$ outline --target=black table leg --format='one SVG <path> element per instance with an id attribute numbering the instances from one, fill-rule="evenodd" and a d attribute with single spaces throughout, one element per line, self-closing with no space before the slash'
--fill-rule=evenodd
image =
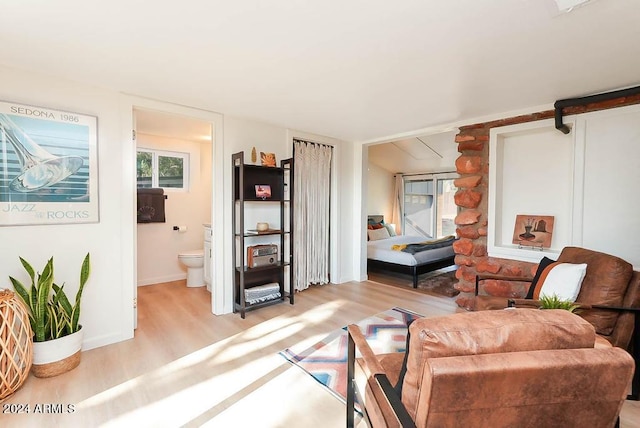
<path id="1" fill-rule="evenodd" d="M 634 329 L 632 337 L 631 342 L 632 349 L 631 350 L 635 363 L 635 368 L 634 375 L 632 381 L 632 389 L 631 394 L 626 397 L 630 400 L 640 401 L 640 394 L 639 390 L 640 386 L 640 313 L 635 311 L 634 316 Z"/>

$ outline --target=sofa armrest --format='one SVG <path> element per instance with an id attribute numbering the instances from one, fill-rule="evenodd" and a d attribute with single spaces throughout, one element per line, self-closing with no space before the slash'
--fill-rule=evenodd
<path id="1" fill-rule="evenodd" d="M 633 361 L 625 351 L 614 347 L 599 349 L 580 348 L 576 349 L 558 349 L 460 356 L 430 359 L 424 371 L 418 398 L 419 404 L 415 419 L 418 425 L 439 427 L 450 426 L 572 426 L 607 426 L 612 427 L 624 399 L 633 370 Z"/>
<path id="2" fill-rule="evenodd" d="M 631 313 L 634 317 L 634 327 L 628 348 L 635 362 L 636 369 L 632 381 L 632 392 L 626 399 L 637 401 L 640 401 L 640 308 L 636 307 L 615 307 L 604 305 L 596 305 L 580 304 L 578 309 L 602 309 L 625 313 Z"/>
<path id="3" fill-rule="evenodd" d="M 630 352 L 635 362 L 636 367 L 640 367 L 640 308 L 624 307 L 613 307 L 604 305 L 590 304 L 575 302 L 577 306 L 576 310 L 602 309 L 607 310 L 632 313 L 634 316 L 634 330 L 631 339 L 631 347 Z M 540 307 L 540 301 L 538 300 L 512 298 L 508 300 L 508 307 L 512 308 Z M 640 400 L 640 370 L 636 370 L 632 380 L 632 392 L 628 397 L 628 399 L 636 401 Z"/>
<path id="4" fill-rule="evenodd" d="M 353 324 L 347 326 L 348 333 L 350 340 L 354 342 L 355 349 L 359 350 L 363 359 L 366 377 L 369 378 L 376 374 L 380 374 L 384 373 L 384 369 L 376 357 L 358 326 Z M 355 352 L 354 357 L 355 359 Z"/>
<path id="5" fill-rule="evenodd" d="M 366 420 L 368 427 L 372 425 L 368 414 L 373 414 L 384 422 L 385 427 L 415 427 L 414 423 L 389 380 L 382 366 L 357 325 L 350 325 L 347 327 L 348 335 L 347 382 L 347 427 L 354 427 L 355 398 L 358 392 L 363 408 L 363 416 Z M 355 372 L 355 360 L 356 348 L 360 351 L 362 358 L 362 366 L 366 379 L 365 391 L 360 391 L 356 391 Z M 364 405 L 366 400 L 368 405 L 377 407 L 367 410 Z M 366 393 L 368 400 L 363 399 Z"/>

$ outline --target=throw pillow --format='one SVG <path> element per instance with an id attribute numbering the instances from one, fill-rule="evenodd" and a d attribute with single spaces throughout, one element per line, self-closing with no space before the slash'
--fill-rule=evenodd
<path id="1" fill-rule="evenodd" d="M 555 261 L 545 256 L 539 263 L 538 267 L 531 284 L 529 288 L 528 292 L 525 298 L 528 299 L 533 299 L 534 290 L 536 289 L 536 285 L 540 282 L 540 277 L 543 271 L 551 264 L 555 262 Z"/>
<path id="2" fill-rule="evenodd" d="M 379 229 L 369 230 L 367 230 L 368 237 L 370 241 L 385 239 L 389 238 L 390 236 L 387 229 L 383 227 Z"/>
<path id="3" fill-rule="evenodd" d="M 553 262 L 544 268 L 541 273 L 535 286 L 532 283 L 533 293 L 533 299 L 538 299 L 543 296 L 551 296 L 556 295 L 559 299 L 575 302 L 579 294 L 582 282 L 586 274 L 587 263 L 578 264 Z"/>
<path id="4" fill-rule="evenodd" d="M 397 236 L 394 225 L 386 223 L 382 223 L 382 224 L 388 231 L 390 236 Z"/>

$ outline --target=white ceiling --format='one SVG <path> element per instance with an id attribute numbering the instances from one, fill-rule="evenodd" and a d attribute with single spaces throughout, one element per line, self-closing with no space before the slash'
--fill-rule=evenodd
<path id="1" fill-rule="evenodd" d="M 403 139 L 384 144 L 369 145 L 368 150 L 368 158 L 370 162 L 392 173 L 398 173 L 447 172 L 455 171 L 455 159 L 459 156 L 457 145 L 454 141 L 456 132 L 451 131 L 442 133 Z"/>
<path id="2" fill-rule="evenodd" d="M 41 72 L 128 93 L 209 110 L 347 140 L 367 141 L 533 106 L 548 105 L 559 99 L 581 96 L 640 84 L 640 0 L 594 0 L 568 13 L 559 14 L 554 0 L 343 0 L 183 0 L 114 0 L 97 2 L 82 0 L 3 0 L 0 18 L 0 65 Z"/>
<path id="3" fill-rule="evenodd" d="M 200 142 L 212 142 L 212 133 L 211 124 L 208 122 L 187 117 L 155 111 L 135 109 L 135 126 L 137 133 L 158 136 L 181 140 Z"/>

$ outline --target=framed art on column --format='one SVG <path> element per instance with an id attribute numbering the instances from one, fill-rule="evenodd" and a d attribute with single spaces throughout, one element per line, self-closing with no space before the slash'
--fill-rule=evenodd
<path id="1" fill-rule="evenodd" d="M 97 117 L 93 116 L 7 102 L 0 102 L 0 226 L 9 226 L 43 224 L 91 223 L 99 221 L 97 139 Z"/>

